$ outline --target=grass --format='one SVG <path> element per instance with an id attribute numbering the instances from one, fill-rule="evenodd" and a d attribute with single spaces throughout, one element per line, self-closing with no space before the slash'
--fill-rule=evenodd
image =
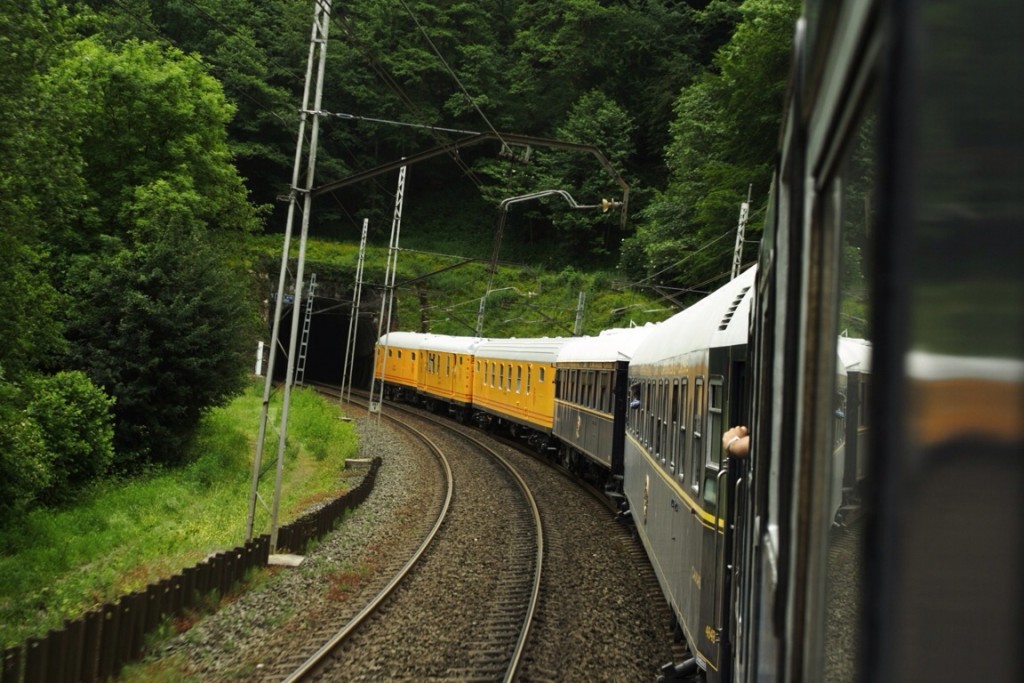
<path id="1" fill-rule="evenodd" d="M 193 447 L 193 460 L 185 468 L 155 472 L 127 481 L 107 481 L 84 493 L 76 505 L 58 510 L 36 509 L 21 524 L 0 528 L 0 646 L 7 648 L 61 626 L 65 619 L 75 619 L 91 609 L 175 573 L 215 552 L 245 543 L 252 460 L 262 401 L 262 382 L 225 407 L 212 411 L 205 419 Z M 345 459 L 356 452 L 357 442 L 352 424 L 339 420 L 338 410 L 310 390 L 298 389 L 292 395 L 279 522 L 283 524 L 295 518 L 313 502 L 339 495 L 345 488 L 341 474 Z M 264 455 L 265 471 L 260 483 L 260 495 L 269 506 L 273 496 L 278 435 L 279 395 L 272 402 Z M 254 527 L 256 535 L 269 531 L 269 511 L 259 504 Z"/>
<path id="2" fill-rule="evenodd" d="M 490 283 L 491 294 L 487 296 L 483 335 L 495 337 L 571 336 L 575 325 L 580 292 L 586 295 L 582 324 L 584 334 L 596 334 L 604 329 L 665 320 L 679 308 L 643 290 L 616 284 L 617 276 L 611 272 L 578 270 L 569 266 L 554 272 L 536 264 L 525 266 L 501 264 Z M 487 289 L 490 278 L 485 261 L 465 262 L 463 257 L 441 255 L 433 244 L 432 252 L 402 251 L 399 255 L 396 283 L 414 282 L 397 288 L 395 303 L 396 329 L 459 335 L 474 335 L 481 298 Z M 320 283 L 331 281 L 344 286 L 354 282 L 358 245 L 326 240 L 310 240 L 307 250 L 306 272 L 316 272 Z M 275 287 L 282 243 L 280 236 L 264 236 L 253 240 L 253 248 L 264 268 L 271 270 L 271 284 Z M 364 283 L 371 287 L 384 281 L 387 248 L 369 246 L 365 260 Z"/>

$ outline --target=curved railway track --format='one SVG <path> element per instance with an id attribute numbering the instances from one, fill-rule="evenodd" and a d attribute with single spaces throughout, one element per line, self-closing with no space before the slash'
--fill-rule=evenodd
<path id="1" fill-rule="evenodd" d="M 486 465 L 475 465 L 477 490 L 494 488 L 496 482 L 504 481 L 500 512 L 505 518 L 505 537 L 471 538 L 472 554 L 479 558 L 490 558 L 488 576 L 469 576 L 468 583 L 485 586 L 486 604 L 454 600 L 447 621 L 472 615 L 471 628 L 459 638 L 459 657 L 445 647 L 442 629 L 435 629 L 436 643 L 423 648 L 446 653 L 444 675 L 462 680 L 515 680 L 538 602 L 544 553 L 543 530 L 537 505 L 524 480 L 506 459 L 478 439 L 473 439 L 473 449 L 489 454 Z M 347 624 L 325 640 L 318 650 L 283 680 L 300 681 L 320 678 L 333 680 L 343 675 L 346 680 L 388 678 L 411 675 L 392 670 L 385 673 L 367 651 L 401 652 L 404 643 L 391 642 L 397 633 L 403 642 L 431 635 L 410 636 L 409 627 L 391 625 L 395 621 L 420 622 L 425 611 L 434 612 L 434 619 L 444 614 L 445 606 L 439 604 L 425 610 L 408 596 L 417 594 L 417 589 L 395 590 L 417 565 L 425 580 L 432 581 L 432 563 L 445 567 L 445 561 L 422 561 L 427 546 L 441 528 L 447 515 L 438 518 L 429 538 L 372 602 Z M 406 420 L 399 420 L 385 413 L 381 415 L 413 433 L 447 463 L 441 448 Z M 473 524 L 450 524 L 462 531 L 448 530 L 447 548 L 458 548 L 457 535 L 473 534 Z M 388 626 L 359 628 L 374 614 L 384 610 L 388 613 L 379 622 L 388 622 Z M 457 468 L 467 478 L 474 467 L 463 461 Z M 419 659 L 414 655 L 403 657 L 396 654 L 391 660 L 413 662 Z M 456 488 L 453 482 L 448 489 L 445 512 Z M 444 423 L 433 423 L 435 428 L 450 430 Z M 462 558 L 458 562 L 471 568 L 472 562 Z M 512 489 L 520 492 L 518 496 L 507 495 Z M 482 546 L 487 543 L 493 544 L 491 551 Z M 389 405 L 388 411 L 403 410 Z M 430 556 L 446 552 L 440 548 Z M 427 671 L 415 675 L 432 675 Z"/>
<path id="2" fill-rule="evenodd" d="M 399 404 L 391 404 L 458 435 L 454 438 L 484 447 L 479 436 L 494 444 L 501 457 L 515 467 L 533 490 L 545 523 L 544 575 L 539 587 L 536 623 L 524 645 L 525 649 L 518 680 L 654 680 L 660 663 L 683 660 L 689 655 L 685 644 L 676 638 L 671 614 L 645 553 L 629 527 L 615 521 L 616 504 L 601 488 L 593 486 L 517 441 L 492 434 L 482 435 L 479 429 L 458 423 L 428 411 Z"/>

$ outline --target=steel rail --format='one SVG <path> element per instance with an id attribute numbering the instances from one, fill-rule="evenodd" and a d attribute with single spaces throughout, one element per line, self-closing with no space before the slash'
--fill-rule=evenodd
<path id="1" fill-rule="evenodd" d="M 453 496 L 453 477 L 450 465 L 440 448 L 426 436 L 414 428 L 389 415 L 384 416 L 424 442 L 439 460 L 446 474 L 447 491 L 444 503 L 435 523 L 417 550 L 401 569 L 389 582 L 360 612 L 285 679 L 285 683 L 292 683 L 303 680 L 326 658 L 386 599 L 417 563 L 436 536 L 447 515 Z"/>

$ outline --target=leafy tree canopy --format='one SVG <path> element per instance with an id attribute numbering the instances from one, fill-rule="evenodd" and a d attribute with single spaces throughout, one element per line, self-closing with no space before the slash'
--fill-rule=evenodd
<path id="1" fill-rule="evenodd" d="M 753 201 L 747 237 L 756 236 L 759 212 L 767 198 L 778 135 L 794 23 L 800 6 L 796 0 L 747 0 L 740 8 L 742 20 L 731 39 L 715 56 L 714 68 L 703 73 L 693 84 L 682 90 L 675 104 L 676 117 L 671 127 L 672 141 L 666 148 L 666 160 L 671 172 L 668 184 L 645 209 L 637 235 L 626 250 L 626 264 L 635 277 L 655 276 L 658 281 L 699 289 L 730 270 L 734 239 L 740 204 L 752 190 Z"/>

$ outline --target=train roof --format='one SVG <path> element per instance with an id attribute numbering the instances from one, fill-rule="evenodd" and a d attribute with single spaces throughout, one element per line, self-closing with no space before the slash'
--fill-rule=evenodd
<path id="1" fill-rule="evenodd" d="M 602 331 L 599 335 L 573 338 L 566 341 L 560 350 L 558 356 L 558 363 L 589 362 L 610 362 L 631 360 L 637 348 L 657 325 L 649 323 L 643 326 L 627 328 L 615 328 Z"/>
<path id="2" fill-rule="evenodd" d="M 417 349 L 422 349 L 427 338 L 432 335 L 423 333 L 396 331 L 383 335 L 378 341 L 378 345 L 396 348 Z"/>
<path id="3" fill-rule="evenodd" d="M 750 304 L 756 271 L 755 265 L 728 283 L 691 306 L 658 325 L 643 341 L 634 354 L 631 365 L 658 364 L 695 350 L 741 345 L 747 343 Z"/>
<path id="4" fill-rule="evenodd" d="M 476 337 L 440 335 L 431 335 L 424 341 L 422 349 L 426 350 L 465 354 L 474 354 L 477 346 L 486 339 Z"/>
<path id="5" fill-rule="evenodd" d="M 852 372 L 871 373 L 871 343 L 864 339 L 841 336 L 838 341 L 837 350 L 839 359 L 845 372 Z"/>
<path id="6" fill-rule="evenodd" d="M 429 333 L 405 332 L 397 331 L 383 335 L 377 343 L 382 346 L 386 345 L 391 347 L 444 352 L 469 354 L 473 354 L 478 344 L 485 340 L 477 337 L 442 335 Z"/>
<path id="7" fill-rule="evenodd" d="M 536 362 L 553 364 L 557 361 L 559 351 L 569 339 L 557 337 L 556 338 L 496 339 L 488 339 L 481 342 L 477 347 L 476 358 Z"/>

